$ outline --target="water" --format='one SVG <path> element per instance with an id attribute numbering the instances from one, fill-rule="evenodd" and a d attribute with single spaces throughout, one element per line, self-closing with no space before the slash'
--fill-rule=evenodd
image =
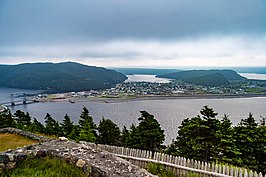
<path id="1" fill-rule="evenodd" d="M 10 94 L 13 93 L 13 94 L 15 93 L 19 93 L 34 94 L 40 93 L 43 91 L 37 90 L 33 90 L 23 89 L 7 88 L 0 87 L 0 104 L 3 103 L 10 102 Z"/>
<path id="2" fill-rule="evenodd" d="M 266 74 L 262 74 L 250 73 L 238 73 L 241 75 L 249 79 L 265 80 L 266 80 Z"/>
<path id="3" fill-rule="evenodd" d="M 153 75 L 139 74 L 134 74 L 132 75 L 127 75 L 128 79 L 124 82 L 149 82 L 164 83 L 168 83 L 172 80 L 164 78 L 160 78 L 154 77 L 157 75 Z"/>
<path id="4" fill-rule="evenodd" d="M 62 121 L 65 114 L 69 114 L 73 121 L 77 122 L 83 106 L 86 106 L 89 110 L 96 123 L 98 123 L 102 117 L 108 118 L 112 120 L 122 128 L 125 124 L 128 128 L 132 123 L 137 124 L 140 116 L 140 111 L 145 110 L 154 115 L 161 125 L 161 126 L 165 131 L 166 139 L 165 143 L 168 144 L 176 137 L 178 128 L 181 124 L 182 120 L 186 118 L 196 116 L 203 107 L 204 105 L 208 105 L 213 108 L 217 112 L 219 113 L 218 117 L 221 118 L 225 113 L 228 114 L 235 125 L 242 119 L 246 118 L 250 112 L 254 114 L 254 117 L 258 120 L 261 116 L 266 117 L 266 97 L 260 98 L 256 98 L 237 98 L 215 99 L 185 99 L 155 100 L 135 101 L 112 103 L 106 103 L 94 101 L 78 102 L 74 104 L 67 102 L 55 102 L 35 103 L 33 104 L 16 106 L 11 108 L 12 112 L 13 112 L 19 109 L 28 112 L 33 116 L 43 123 L 46 113 L 50 113 L 52 117 L 59 121 Z"/>

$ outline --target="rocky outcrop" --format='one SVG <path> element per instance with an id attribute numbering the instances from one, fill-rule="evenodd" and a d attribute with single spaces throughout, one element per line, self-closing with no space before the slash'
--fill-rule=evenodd
<path id="1" fill-rule="evenodd" d="M 117 157 L 114 155 L 100 149 L 96 149 L 88 146 L 86 144 L 82 144 L 71 141 L 65 140 L 54 140 L 48 139 L 50 140 L 41 143 L 28 146 L 18 149 L 0 154 L 0 169 L 4 170 L 9 169 L 15 168 L 16 164 L 20 162 L 27 157 L 43 157 L 50 156 L 59 158 L 64 160 L 79 167 L 87 176 L 92 177 L 142 177 L 155 176 L 148 173 L 147 171 L 129 163 L 129 162 Z M 20 134 L 19 131 L 16 131 L 17 134 Z M 0 132 L 4 132 L 1 129 Z M 23 135 L 26 133 L 24 131 Z"/>

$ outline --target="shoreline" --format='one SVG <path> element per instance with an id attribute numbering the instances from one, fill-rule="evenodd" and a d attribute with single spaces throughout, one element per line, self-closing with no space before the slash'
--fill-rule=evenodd
<path id="1" fill-rule="evenodd" d="M 204 94 L 206 95 L 173 95 L 169 96 L 163 95 L 162 96 L 158 95 L 154 95 L 140 96 L 129 98 L 101 98 L 97 97 L 85 98 L 73 98 L 55 99 L 51 99 L 39 100 L 39 102 L 71 102 L 69 103 L 74 104 L 77 102 L 83 102 L 90 101 L 104 103 L 119 103 L 135 101 L 140 101 L 159 100 L 164 100 L 183 99 L 220 99 L 239 98 L 251 98 L 266 97 L 266 94 L 251 94 L 231 95 L 208 95 Z"/>

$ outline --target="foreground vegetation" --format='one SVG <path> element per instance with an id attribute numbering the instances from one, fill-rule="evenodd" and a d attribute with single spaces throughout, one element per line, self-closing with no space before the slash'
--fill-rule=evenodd
<path id="1" fill-rule="evenodd" d="M 46 157 L 46 158 L 27 159 L 20 164 L 18 166 L 16 169 L 10 171 L 6 171 L 2 176 L 3 177 L 30 177 L 34 176 L 43 177 L 76 177 L 84 177 L 86 176 L 79 168 L 64 161 L 59 159 Z"/>
<path id="2" fill-rule="evenodd" d="M 0 128 L 11 126 L 25 130 L 34 132 L 43 133 L 49 135 L 64 136 L 77 141 L 86 141 L 103 144 L 121 146 L 152 151 L 158 151 L 173 155 L 177 155 L 196 160 L 229 164 L 254 170 L 258 172 L 266 173 L 266 119 L 263 117 L 260 123 L 256 122 L 251 112 L 248 117 L 241 120 L 238 125 L 233 126 L 231 121 L 226 114 L 220 119 L 217 118 L 218 113 L 208 106 L 204 106 L 199 115 L 195 117 L 184 119 L 178 131 L 178 135 L 173 143 L 168 147 L 163 146 L 164 138 L 164 132 L 154 116 L 145 111 L 140 111 L 141 115 L 139 119 L 139 125 L 132 124 L 129 129 L 125 127 L 121 131 L 117 125 L 109 119 L 103 118 L 97 126 L 89 114 L 88 109 L 84 107 L 77 125 L 73 123 L 68 115 L 65 115 L 63 122 L 60 123 L 53 119 L 49 113 L 45 118 L 45 126 L 34 118 L 33 121 L 28 113 L 17 111 L 13 118 L 9 111 L 0 116 Z"/>
<path id="3" fill-rule="evenodd" d="M 18 147 L 21 147 L 35 143 L 37 143 L 37 141 L 26 138 L 19 135 L 12 134 L 6 133 L 4 134 L 0 134 L 0 152 L 5 151 L 9 149 L 14 149 Z"/>

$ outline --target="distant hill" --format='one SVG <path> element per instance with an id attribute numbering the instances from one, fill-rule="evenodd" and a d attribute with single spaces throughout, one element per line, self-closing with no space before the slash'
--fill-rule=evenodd
<path id="1" fill-rule="evenodd" d="M 57 92 L 78 91 L 94 89 L 100 89 L 107 88 L 111 87 L 116 84 L 124 81 L 128 77 L 116 71 L 99 67 L 83 65 L 78 63 L 68 62 L 53 64 L 55 63 L 39 63 L 12 65 L 0 65 L 0 86 L 5 87 L 17 88 L 26 89 L 31 89 L 46 90 L 50 92 Z"/>
<path id="2" fill-rule="evenodd" d="M 155 75 L 159 75 L 171 73 L 180 71 L 182 70 L 174 69 L 158 69 L 142 68 L 113 68 L 113 69 L 126 75 L 141 74 Z"/>
<path id="3" fill-rule="evenodd" d="M 201 76 L 189 78 L 183 80 L 184 82 L 191 83 L 198 85 L 209 86 L 213 87 L 216 86 L 225 85 L 230 83 L 223 74 L 219 73 L 215 73 L 213 74 L 212 74 Z"/>
<path id="4" fill-rule="evenodd" d="M 231 81 L 240 80 L 242 80 L 247 79 L 236 72 L 232 70 L 189 70 L 187 71 L 183 71 L 166 74 L 161 75 L 157 75 L 156 77 L 167 78 L 172 79 L 181 80 L 185 82 L 201 85 L 206 86 L 217 86 L 227 84 Z"/>

